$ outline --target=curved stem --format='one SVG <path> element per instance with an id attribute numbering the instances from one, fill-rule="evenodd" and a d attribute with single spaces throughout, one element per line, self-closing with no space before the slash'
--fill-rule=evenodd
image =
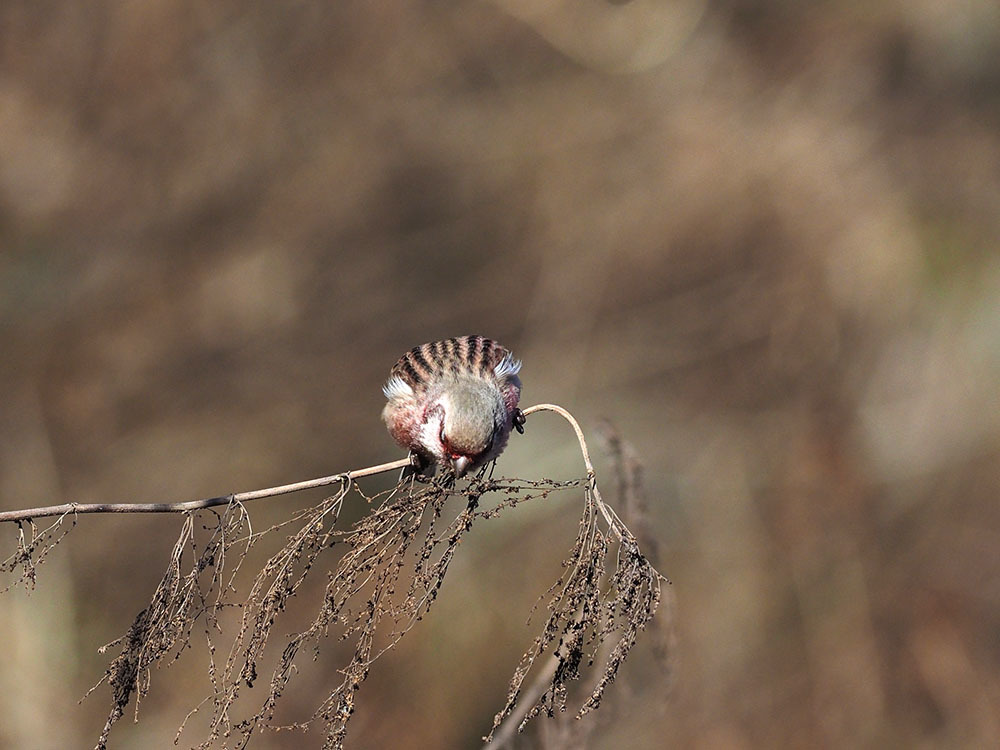
<path id="1" fill-rule="evenodd" d="M 592 477 L 595 473 L 590 457 L 586 441 L 582 429 L 577 421 L 570 412 L 560 406 L 553 404 L 544 403 L 529 407 L 521 412 L 526 416 L 539 411 L 552 411 L 558 414 L 568 421 L 573 428 L 579 442 L 584 462 L 589 476 Z"/>
<path id="2" fill-rule="evenodd" d="M 624 540 L 629 532 L 614 512 L 604 502 L 596 482 L 596 475 L 583 432 L 579 424 L 572 414 L 562 407 L 554 404 L 538 404 L 521 411 L 525 416 L 538 411 L 552 411 L 563 417 L 574 428 L 588 474 L 589 488 L 593 496 L 597 508 L 604 518 L 610 529 L 620 540 Z"/>

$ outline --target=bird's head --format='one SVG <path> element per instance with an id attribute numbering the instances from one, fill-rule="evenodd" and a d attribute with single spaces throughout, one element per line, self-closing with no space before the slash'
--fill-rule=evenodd
<path id="1" fill-rule="evenodd" d="M 458 377 L 450 378 L 443 384 L 435 405 L 434 417 L 427 425 L 433 432 L 436 451 L 443 462 L 450 466 L 459 478 L 495 456 L 494 449 L 503 430 L 505 407 L 497 386 L 479 377 Z"/>

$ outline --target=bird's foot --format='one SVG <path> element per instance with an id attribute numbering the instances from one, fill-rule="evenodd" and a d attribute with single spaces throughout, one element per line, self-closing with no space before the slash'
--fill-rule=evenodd
<path id="1" fill-rule="evenodd" d="M 526 422 L 526 417 L 520 408 L 515 408 L 513 418 L 513 426 L 519 434 L 524 434 L 524 425 Z"/>
<path id="2" fill-rule="evenodd" d="M 424 482 L 429 482 L 433 474 L 433 465 L 425 458 L 412 450 L 409 455 L 410 465 L 403 468 L 400 474 L 399 482 L 412 478 L 417 481 Z"/>

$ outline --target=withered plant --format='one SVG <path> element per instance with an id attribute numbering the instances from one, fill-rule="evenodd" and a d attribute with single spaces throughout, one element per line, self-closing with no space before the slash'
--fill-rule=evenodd
<path id="1" fill-rule="evenodd" d="M 349 659 L 310 717 L 293 727 L 321 730 L 325 749 L 342 748 L 360 689 L 375 662 L 398 642 L 431 609 L 462 539 L 478 519 L 491 519 L 520 503 L 566 491 L 582 492 L 583 510 L 578 532 L 557 580 L 544 595 L 544 620 L 539 635 L 523 655 L 510 682 L 508 694 L 484 740 L 493 747 L 503 746 L 535 716 L 565 714 L 572 702 L 570 686 L 586 675 L 586 689 L 572 710 L 577 719 L 597 708 L 642 631 L 659 609 L 664 581 L 618 514 L 602 499 L 584 436 L 574 418 L 559 406 L 544 404 L 525 410 L 526 415 L 543 409 L 560 413 L 576 430 L 587 473 L 582 479 L 563 481 L 495 478 L 485 472 L 461 484 L 446 472 L 430 482 L 405 477 L 390 489 L 369 497 L 358 484 L 358 478 L 405 466 L 408 460 L 275 488 L 177 504 L 66 505 L 0 513 L 0 520 L 19 524 L 15 550 L 0 566 L 17 583 L 33 588 L 38 566 L 73 526 L 79 513 L 114 512 L 179 512 L 185 517 L 161 582 L 124 635 L 101 649 L 118 651 L 89 695 L 106 682 L 111 689 L 111 709 L 95 748 L 106 749 L 111 731 L 134 699 L 134 715 L 150 689 L 152 668 L 179 659 L 199 630 L 206 635 L 210 692 L 177 729 L 178 742 L 193 713 L 207 712 L 210 726 L 195 748 L 247 747 L 256 731 L 276 727 L 276 709 L 301 660 L 316 657 L 332 635 L 350 644 Z M 335 494 L 263 531 L 253 531 L 246 502 L 324 484 L 338 485 Z M 328 570 L 325 590 L 313 620 L 292 635 L 275 636 L 275 623 L 315 569 Z M 607 439 L 619 476 L 619 493 L 624 514 L 646 535 L 636 464 L 616 436 Z M 241 566 L 256 543 L 284 535 L 287 539 L 254 576 L 247 590 L 237 585 Z M 341 510 L 348 500 L 368 501 L 373 509 L 348 529 L 337 526 Z M 239 611 L 235 632 L 226 637 L 222 620 L 225 609 Z M 268 676 L 261 677 L 266 652 L 272 652 L 278 639 L 281 651 Z M 254 701 L 244 692 L 266 678 L 266 692 Z M 446 515 L 446 503 L 461 496 L 464 507 L 453 517 Z M 665 657 L 670 640 L 660 633 L 653 650 Z M 34 519 L 55 516 L 57 520 L 41 530 Z M 644 547 L 654 548 L 652 537 L 642 537 Z"/>

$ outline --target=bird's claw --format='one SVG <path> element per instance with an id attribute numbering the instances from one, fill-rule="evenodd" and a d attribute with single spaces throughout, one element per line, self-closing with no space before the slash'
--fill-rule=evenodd
<path id="1" fill-rule="evenodd" d="M 515 408 L 513 418 L 513 426 L 519 434 L 524 434 L 524 425 L 526 422 L 526 417 L 520 408 Z"/>
<path id="2" fill-rule="evenodd" d="M 429 481 L 429 477 L 426 472 L 430 465 L 427 460 L 415 451 L 410 451 L 409 456 L 410 464 L 402 468 L 399 479 L 400 482 L 411 478 L 417 481 L 424 482 Z"/>

